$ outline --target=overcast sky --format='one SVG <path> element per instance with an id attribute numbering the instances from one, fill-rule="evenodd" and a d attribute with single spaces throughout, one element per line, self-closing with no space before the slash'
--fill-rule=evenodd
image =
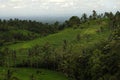
<path id="1" fill-rule="evenodd" d="M 49 16 L 66 15 L 71 15 L 80 14 L 86 12 L 84 13 L 89 13 L 93 10 L 95 10 L 99 12 L 111 11 L 113 12 L 120 11 L 120 0 L 0 0 L 0 16 L 41 16 L 45 15 Z"/>

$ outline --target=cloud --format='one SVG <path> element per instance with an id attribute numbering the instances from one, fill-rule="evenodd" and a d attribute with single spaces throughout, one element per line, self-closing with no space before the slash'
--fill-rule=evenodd
<path id="1" fill-rule="evenodd" d="M 7 6 L 3 4 L 1 6 L 0 4 L 0 8 L 5 8 Z"/>
<path id="2" fill-rule="evenodd" d="M 13 6 L 14 9 L 25 8 L 27 6 L 25 5 L 20 6 L 22 5 L 16 5 L 18 6 Z"/>
<path id="3" fill-rule="evenodd" d="M 120 1 L 118 0 L 0 0 L 0 11 L 2 11 L 2 13 L 7 13 L 12 12 L 11 14 L 13 13 L 14 16 L 15 12 L 19 12 L 21 15 L 24 14 L 29 14 L 29 15 L 33 14 L 33 15 L 37 13 L 37 14 L 41 15 L 44 14 L 49 15 L 49 13 L 54 14 L 52 15 L 56 14 L 60 14 L 79 13 L 77 14 L 81 13 L 86 12 L 88 13 L 93 10 L 93 9 L 98 11 L 100 12 L 109 11 L 113 11 L 120 10 Z M 4 10 L 5 9 L 7 10 Z"/>
<path id="4" fill-rule="evenodd" d="M 24 0 L 22 0 L 9 0 L 12 2 L 20 2 Z"/>
<path id="5" fill-rule="evenodd" d="M 53 2 L 57 3 L 66 2 L 66 0 L 48 0 L 49 2 Z"/>

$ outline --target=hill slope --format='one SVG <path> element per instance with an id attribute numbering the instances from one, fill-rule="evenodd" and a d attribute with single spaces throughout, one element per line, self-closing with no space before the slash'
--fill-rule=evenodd
<path id="1" fill-rule="evenodd" d="M 45 37 L 35 39 L 30 41 L 26 41 L 21 43 L 18 43 L 6 46 L 3 46 L 2 49 L 6 47 L 7 47 L 12 50 L 16 50 L 17 52 L 17 57 L 15 63 L 13 62 L 14 58 L 10 60 L 10 58 L 6 58 L 6 62 L 9 62 L 9 65 L 7 66 L 14 66 L 16 65 L 18 67 L 26 67 L 26 66 L 44 68 L 50 69 L 59 70 L 65 74 L 69 74 L 69 70 L 72 75 L 75 67 L 76 69 L 76 64 L 80 64 L 75 61 L 75 60 L 79 59 L 79 57 L 80 55 L 82 60 L 82 57 L 86 62 L 86 58 L 83 57 L 88 57 L 86 56 L 88 55 L 84 56 L 82 53 L 83 50 L 84 52 L 84 49 L 95 47 L 95 45 L 100 43 L 103 41 L 104 41 L 108 40 L 109 36 L 111 33 L 111 31 L 108 26 L 108 20 L 102 20 L 101 22 L 98 20 L 92 20 L 89 22 L 84 23 L 79 26 L 72 27 L 64 29 L 64 30 L 54 34 L 51 34 Z M 43 48 L 45 44 L 50 44 L 50 46 L 54 47 L 54 50 L 47 48 L 44 50 L 38 50 Z M 40 76 L 47 80 L 53 79 L 51 73 L 48 74 L 50 75 Z M 68 44 L 64 46 L 66 46 L 69 47 L 65 52 L 63 49 L 64 42 Z M 21 72 L 18 71 L 17 77 L 21 76 Z M 38 49 L 37 49 L 33 47 L 37 45 L 40 45 Z M 22 79 L 26 79 L 27 80 L 29 78 L 26 76 Z M 24 75 L 28 75 L 30 74 L 25 72 L 26 74 Z M 70 49 L 73 52 L 69 52 Z M 72 50 L 70 47 L 72 45 Z M 54 66 L 57 65 L 57 68 Z M 28 72 L 31 72 L 29 69 Z M 33 74 L 35 74 L 34 72 L 33 70 Z M 61 79 L 60 77 L 58 80 Z M 64 78 L 63 78 L 63 79 L 67 80 Z M 25 52 L 24 50 L 25 48 Z M 10 52 L 9 50 L 8 52 Z M 41 77 L 40 79 L 42 79 Z M 42 48 L 41 47 L 42 45 Z M 27 50 L 28 49 L 30 50 Z M 98 52 L 99 54 L 99 51 Z"/>
<path id="2" fill-rule="evenodd" d="M 45 37 L 41 38 L 33 39 L 35 40 L 28 41 L 21 43 L 10 45 L 6 47 L 9 47 L 10 49 L 19 50 L 17 49 L 22 49 L 29 48 L 36 45 L 43 45 L 48 42 L 53 45 L 56 46 L 61 46 L 61 45 L 63 42 L 63 40 L 67 40 L 69 43 L 74 42 L 72 43 L 76 42 L 76 39 L 77 35 L 80 35 L 81 38 L 79 42 L 82 45 L 87 46 L 89 44 L 94 44 L 101 41 L 101 40 L 103 41 L 107 39 L 110 34 L 110 31 L 107 26 L 108 26 L 107 20 L 105 20 L 101 22 L 102 23 L 98 25 L 97 21 L 93 21 L 89 22 L 91 24 L 86 23 L 81 25 L 76 29 L 70 28 L 64 30 L 58 33 L 49 35 Z M 100 28 L 102 27 L 103 28 L 102 32 L 100 32 Z M 83 27 L 83 29 L 80 28 Z"/>

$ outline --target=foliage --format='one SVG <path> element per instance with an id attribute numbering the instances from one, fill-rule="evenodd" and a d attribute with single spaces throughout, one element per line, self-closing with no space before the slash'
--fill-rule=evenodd
<path id="1" fill-rule="evenodd" d="M 25 42 L 2 47 L 1 49 L 0 56 L 0 60 L 1 66 L 9 68 L 13 67 L 27 67 L 39 69 L 40 68 L 44 68 L 53 70 L 60 71 L 66 75 L 66 76 L 76 80 L 119 80 L 120 78 L 120 53 L 119 55 L 120 49 L 120 25 L 119 21 L 120 17 L 120 12 L 115 13 L 117 14 L 109 13 L 105 13 L 103 18 L 103 15 L 97 15 L 96 11 L 93 11 L 93 13 L 88 19 L 86 14 L 83 14 L 82 18 L 80 18 L 76 16 L 71 17 L 70 19 L 63 24 L 64 25 L 62 29 L 64 29 L 64 30 L 58 33 L 56 33 L 55 32 L 59 31 L 59 23 L 57 22 L 53 25 L 37 23 L 32 25 L 38 26 L 30 29 L 23 27 L 26 30 L 34 32 L 38 34 L 39 30 L 38 29 L 44 27 L 39 27 L 38 24 L 45 25 L 47 26 L 39 31 L 43 30 L 43 33 L 47 31 L 48 36 Z M 36 73 L 31 74 L 27 73 L 28 74 L 30 79 L 33 80 L 37 78 L 35 74 Z M 1 29 L 4 31 L 9 31 L 10 28 L 6 27 Z M 28 23 L 30 22 L 30 24 L 35 22 L 29 21 Z M 12 73 L 10 77 L 8 74 L 8 78 L 12 77 Z M 8 23 L 5 21 L 3 21 L 3 23 Z M 18 22 L 20 21 L 18 20 L 14 20 Z M 10 73 L 9 69 L 7 73 Z M 19 75 L 16 74 L 18 78 Z M 55 33 L 55 34 L 50 34 L 53 33 Z M 51 76 L 53 75 L 48 74 Z M 2 40 L 1 41 L 3 44 Z"/>

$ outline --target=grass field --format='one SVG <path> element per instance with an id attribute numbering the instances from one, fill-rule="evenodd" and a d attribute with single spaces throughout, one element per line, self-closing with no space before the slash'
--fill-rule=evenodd
<path id="1" fill-rule="evenodd" d="M 111 32 L 110 31 L 107 26 L 108 26 L 107 20 L 103 20 L 99 26 L 96 20 L 92 21 L 89 23 L 91 24 L 85 23 L 81 25 L 76 29 L 70 28 L 64 29 L 64 30 L 54 34 L 51 34 L 45 37 L 35 39 L 30 41 L 26 41 L 21 43 L 12 44 L 12 45 L 3 46 L 2 48 L 7 47 L 9 48 L 17 51 L 17 63 L 21 62 L 22 59 L 25 59 L 26 60 L 28 54 L 27 53 L 25 49 L 31 48 L 32 47 L 36 45 L 41 45 L 41 46 L 45 44 L 46 43 L 52 44 L 50 45 L 53 46 L 58 49 L 61 48 L 63 44 L 63 40 L 67 40 L 68 44 L 73 45 L 74 49 L 73 47 L 73 53 L 74 51 L 78 51 L 78 52 L 84 48 L 91 47 L 92 49 L 92 45 L 94 48 L 94 45 L 101 43 L 102 41 L 106 41 L 108 38 Z M 98 33 L 99 32 L 95 32 L 101 28 L 99 27 L 103 27 L 103 31 Z M 76 37 L 76 36 L 78 36 L 76 35 L 80 34 L 80 39 L 78 42 Z M 81 27 L 85 27 L 83 29 L 79 28 Z"/>
<path id="2" fill-rule="evenodd" d="M 12 73 L 12 78 L 14 77 L 15 78 L 15 77 L 19 79 L 20 80 L 31 80 L 31 76 L 33 75 L 33 78 L 36 80 L 67 80 L 69 79 L 62 74 L 62 73 L 49 70 L 45 69 L 47 70 L 43 69 L 39 69 L 25 68 L 16 68 L 12 69 L 11 67 Z M 7 69 L 0 67 L 0 80 L 4 80 L 2 79 L 5 78 L 5 74 L 7 74 Z M 13 79 L 11 80 L 17 80 L 15 79 Z M 36 72 L 39 71 L 39 73 Z"/>
<path id="3" fill-rule="evenodd" d="M 104 21 L 102 24 L 99 25 L 95 22 L 97 21 L 91 21 L 90 23 L 92 24 L 88 25 L 87 23 L 81 25 L 82 27 L 86 27 L 82 29 L 78 28 L 77 29 L 69 28 L 55 34 L 52 34 L 42 38 L 38 38 L 30 41 L 28 41 L 21 43 L 13 44 L 6 47 L 9 47 L 10 49 L 19 50 L 17 49 L 22 49 L 31 48 L 32 46 L 39 45 L 43 45 L 47 42 L 48 42 L 53 45 L 58 47 L 59 46 L 63 43 L 63 40 L 66 40 L 71 43 L 72 41 L 73 43 L 76 39 L 77 34 L 80 34 L 81 37 L 80 44 L 86 46 L 89 44 L 93 44 L 101 41 L 102 39 L 103 41 L 107 39 L 110 33 L 110 32 L 107 28 L 108 25 L 107 22 Z M 104 31 L 100 33 L 95 32 L 101 28 L 99 27 L 103 27 Z M 86 39 L 86 36 L 88 36 L 88 39 Z"/>

